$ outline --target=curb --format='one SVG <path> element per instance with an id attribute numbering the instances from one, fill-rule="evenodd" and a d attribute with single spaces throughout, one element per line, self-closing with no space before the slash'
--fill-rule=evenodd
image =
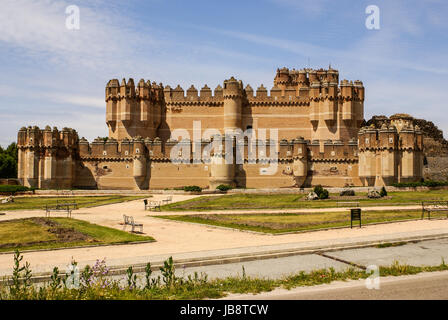
<path id="1" fill-rule="evenodd" d="M 28 253 L 39 252 L 56 251 L 63 250 L 76 249 L 85 248 L 87 249 L 99 247 L 113 247 L 117 246 L 134 245 L 157 242 L 157 240 L 144 240 L 146 241 L 142 241 L 124 242 L 112 244 L 105 244 L 87 245 L 83 246 L 61 247 L 44 249 L 26 250 L 20 250 L 20 253 Z M 0 252 L 0 255 L 13 254 L 14 254 L 14 251 L 7 251 L 3 252 Z"/>
<path id="2" fill-rule="evenodd" d="M 176 268 L 187 268 L 214 265 L 218 265 L 251 261 L 280 258 L 298 255 L 315 254 L 321 254 L 325 252 L 331 252 L 343 250 L 355 249 L 371 247 L 384 243 L 395 243 L 404 242 L 408 243 L 433 240 L 448 239 L 448 233 L 434 235 L 403 237 L 385 240 L 362 241 L 346 244 L 310 247 L 306 248 L 288 249 L 269 250 L 253 253 L 243 253 L 208 257 L 204 257 L 181 259 L 174 259 L 174 264 Z M 146 264 L 132 264 L 117 266 L 111 266 L 109 274 L 112 276 L 125 274 L 129 267 L 133 268 L 134 273 L 141 273 L 145 272 Z M 51 281 L 52 272 L 45 272 L 32 277 L 31 282 L 35 283 Z M 158 271 L 163 265 L 164 260 L 151 263 L 151 270 Z M 11 281 L 5 277 L 0 280 L 0 284 L 7 284 Z"/>

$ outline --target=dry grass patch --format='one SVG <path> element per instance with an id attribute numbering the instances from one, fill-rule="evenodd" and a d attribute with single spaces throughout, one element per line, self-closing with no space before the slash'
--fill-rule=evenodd
<path id="1" fill-rule="evenodd" d="M 86 246 L 100 244 L 114 244 L 154 240 L 152 237 L 137 235 L 111 228 L 101 226 L 84 221 L 65 218 L 27 218 L 23 219 L 8 220 L 0 222 L 0 252 L 17 250 L 15 249 L 24 250 L 48 249 L 78 246 Z"/>
<path id="2" fill-rule="evenodd" d="M 303 213 L 297 214 L 292 213 L 276 214 L 208 214 L 186 215 L 164 216 L 158 216 L 159 218 L 210 225 L 226 227 L 237 229 L 268 233 L 278 233 L 306 231 L 329 228 L 342 227 L 350 226 L 350 215 L 348 210 L 345 212 Z M 397 210 L 393 211 L 364 211 L 362 215 L 362 220 L 363 224 L 367 224 L 398 221 L 404 220 L 417 219 L 421 217 L 421 212 L 417 210 Z"/>

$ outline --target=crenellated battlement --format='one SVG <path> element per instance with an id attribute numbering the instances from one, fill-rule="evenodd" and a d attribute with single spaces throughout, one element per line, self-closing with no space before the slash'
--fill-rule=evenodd
<path id="1" fill-rule="evenodd" d="M 174 105 L 222 105 L 224 101 L 223 92 L 223 88 L 219 85 L 212 91 L 206 84 L 199 92 L 193 85 L 186 91 L 179 85 L 174 89 L 167 85 L 164 89 L 165 102 L 167 106 Z"/>
<path id="2" fill-rule="evenodd" d="M 359 138 L 359 149 L 361 152 L 367 150 L 408 150 L 423 151 L 423 134 L 419 127 L 410 125 L 409 126 L 405 126 L 399 131 L 394 124 L 388 125 L 384 124 L 380 129 L 375 128 L 373 125 L 369 127 L 363 127 L 360 129 L 358 134 Z"/>
<path id="3" fill-rule="evenodd" d="M 110 100 L 134 99 L 139 100 L 144 100 L 159 101 L 159 102 L 163 100 L 163 84 L 157 84 L 148 80 L 141 79 L 136 86 L 133 79 L 129 78 L 127 82 L 124 77 L 120 85 L 118 79 L 113 79 L 108 82 L 106 86 L 106 90 L 105 99 L 107 103 Z"/>
<path id="4" fill-rule="evenodd" d="M 81 158 L 85 160 L 95 160 L 110 161 L 131 160 L 136 157 L 145 157 L 154 161 L 168 161 L 173 155 L 175 159 L 179 157 L 192 163 L 195 157 L 193 150 L 195 145 L 200 147 L 197 155 L 205 162 L 210 160 L 204 158 L 204 151 L 208 150 L 208 156 L 226 153 L 226 142 L 225 137 L 220 138 L 217 150 L 211 147 L 213 139 L 202 139 L 199 141 L 169 139 L 165 142 L 158 138 L 153 140 L 146 138 L 137 137 L 130 139 L 126 139 L 119 141 L 112 138 L 106 140 L 102 138 L 97 138 L 90 144 L 85 138 L 81 138 L 79 142 L 79 153 Z M 245 161 L 254 161 L 278 158 L 283 161 L 292 161 L 298 158 L 304 158 L 314 161 L 332 161 L 357 160 L 357 142 L 354 140 L 345 143 L 341 141 L 334 141 L 328 140 L 324 142 L 322 149 L 320 144 L 306 140 L 302 137 L 290 140 L 283 139 L 279 142 L 270 139 L 262 140 L 257 139 L 250 141 L 246 138 L 239 147 L 234 140 L 231 144 L 232 148 L 240 148 L 243 153 L 243 157 Z M 185 154 L 171 154 L 174 147 L 184 150 L 190 150 L 190 156 L 185 159 Z M 249 148 L 249 144 L 256 146 L 255 148 L 263 151 L 262 153 L 256 152 L 250 155 Z"/>
<path id="5" fill-rule="evenodd" d="M 358 133 L 359 141 L 359 155 L 360 159 L 359 176 L 365 185 L 388 185 L 395 182 L 402 182 L 417 181 L 422 178 L 423 156 L 423 134 L 419 127 L 406 122 L 395 123 L 395 118 L 389 125 L 385 123 L 378 129 L 373 125 L 361 128 Z"/>
<path id="6" fill-rule="evenodd" d="M 43 130 L 36 126 L 32 127 L 30 126 L 27 128 L 23 127 L 19 130 L 17 144 L 19 149 L 37 149 L 42 148 L 46 149 L 51 148 L 55 149 L 60 148 L 72 149 L 75 148 L 78 142 L 78 135 L 75 129 L 67 128 L 63 128 L 60 132 L 55 126 L 52 130 L 50 126 L 46 126 Z"/>
<path id="7" fill-rule="evenodd" d="M 331 65 L 328 70 L 321 69 L 315 70 L 316 69 L 307 68 L 299 70 L 293 69 L 291 70 L 285 67 L 277 70 L 277 72 L 274 80 L 274 84 L 278 86 L 285 87 L 292 87 L 296 86 L 301 87 L 308 87 L 315 82 L 324 83 L 334 83 L 337 85 L 339 77 L 339 72 L 331 68 Z"/>
<path id="8" fill-rule="evenodd" d="M 317 70 L 309 69 L 295 70 L 291 70 L 284 68 L 277 70 L 277 74 L 274 80 L 274 86 L 269 90 L 262 84 L 255 90 L 248 84 L 244 89 L 242 82 L 237 80 L 233 77 L 224 81 L 223 87 L 219 84 L 213 92 L 206 84 L 199 92 L 193 85 L 186 90 L 179 85 L 174 88 L 167 86 L 164 89 L 165 102 L 167 105 L 182 106 L 196 105 L 203 106 L 223 106 L 225 96 L 241 96 L 243 99 L 243 107 L 248 106 L 266 106 L 270 105 L 281 106 L 297 105 L 298 106 L 309 106 L 311 101 L 319 102 L 327 100 L 331 101 L 348 102 L 356 101 L 359 102 L 364 102 L 364 89 L 363 84 L 360 80 L 354 81 L 342 80 L 339 88 L 338 84 L 339 76 L 339 72 L 333 69 L 325 70 L 321 69 Z"/>
<path id="9" fill-rule="evenodd" d="M 71 187 L 73 180 L 75 171 L 74 166 L 75 162 L 78 157 L 78 134 L 74 129 L 68 128 L 63 128 L 60 132 L 55 126 L 52 130 L 49 125 L 42 129 L 36 126 L 30 127 L 26 128 L 24 127 L 19 130 L 17 143 L 18 147 L 18 178 L 23 185 L 32 187 L 45 188 L 53 188 L 56 186 Z"/>

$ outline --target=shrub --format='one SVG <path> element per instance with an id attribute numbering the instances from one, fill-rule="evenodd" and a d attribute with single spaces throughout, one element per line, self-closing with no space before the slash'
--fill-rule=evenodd
<path id="1" fill-rule="evenodd" d="M 9 193 L 24 192 L 29 191 L 33 191 L 36 189 L 34 188 L 29 188 L 24 186 L 16 185 L 0 185 L 0 193 L 5 192 Z"/>
<path id="2" fill-rule="evenodd" d="M 342 190 L 340 193 L 340 196 L 355 196 L 355 192 L 354 190 L 349 188 L 349 189 Z"/>
<path id="3" fill-rule="evenodd" d="M 437 181 L 427 180 L 425 181 L 417 182 L 397 183 L 391 184 L 395 187 L 417 187 L 422 186 L 431 187 L 448 186 L 448 181 Z"/>
<path id="4" fill-rule="evenodd" d="M 233 187 L 229 185 L 225 185 L 223 184 L 218 186 L 217 185 L 216 189 L 224 192 L 229 190 L 233 189 Z"/>
<path id="5" fill-rule="evenodd" d="M 315 186 L 313 190 L 313 192 L 314 192 L 319 196 L 322 191 L 324 190 L 322 186 L 320 185 L 316 186 Z"/>
<path id="6" fill-rule="evenodd" d="M 383 197 L 387 196 L 387 191 L 385 187 L 383 186 L 380 192 L 380 196 Z"/>
<path id="7" fill-rule="evenodd" d="M 329 194 L 328 190 L 324 189 L 321 185 L 319 185 L 313 188 L 314 193 L 316 193 L 320 200 L 321 199 L 327 199 L 329 198 Z"/>
<path id="8" fill-rule="evenodd" d="M 329 197 L 329 191 L 325 189 L 319 194 L 319 199 L 328 199 Z"/>
<path id="9" fill-rule="evenodd" d="M 185 186 L 183 189 L 184 191 L 189 192 L 202 192 L 202 188 L 198 186 Z"/>

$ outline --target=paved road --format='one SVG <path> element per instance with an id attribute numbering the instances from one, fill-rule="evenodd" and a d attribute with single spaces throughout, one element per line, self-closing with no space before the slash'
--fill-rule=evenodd
<path id="1" fill-rule="evenodd" d="M 387 266 L 397 261 L 402 264 L 418 266 L 429 265 L 438 265 L 442 263 L 442 258 L 448 263 L 448 239 L 439 239 L 406 244 L 398 247 L 378 248 L 374 247 L 368 248 L 353 249 L 330 252 L 325 252 L 324 256 L 317 254 L 310 254 L 298 255 L 280 258 L 258 260 L 224 264 L 183 268 L 181 266 L 176 269 L 176 275 L 185 277 L 196 273 L 206 273 L 209 279 L 230 277 L 231 276 L 242 276 L 243 268 L 246 275 L 251 277 L 276 279 L 299 273 L 301 271 L 310 272 L 315 270 L 333 267 L 337 271 L 344 271 L 351 267 L 358 266 L 362 268 L 370 265 L 383 266 Z M 158 272 L 154 272 L 155 277 L 161 274 Z M 122 276 L 117 276 L 116 279 L 124 278 Z M 143 274 L 140 275 L 142 279 Z"/>
<path id="2" fill-rule="evenodd" d="M 285 290 L 276 290 L 269 293 L 265 293 L 257 295 L 247 295 L 241 296 L 231 295 L 225 299 L 243 299 L 278 300 L 448 300 L 448 272 L 437 272 L 435 273 L 428 273 L 419 275 L 398 277 L 389 277 L 380 279 L 380 289 L 367 289 L 364 280 L 360 281 L 354 281 L 347 283 L 337 283 L 309 288 L 300 288 L 289 291 Z"/>

